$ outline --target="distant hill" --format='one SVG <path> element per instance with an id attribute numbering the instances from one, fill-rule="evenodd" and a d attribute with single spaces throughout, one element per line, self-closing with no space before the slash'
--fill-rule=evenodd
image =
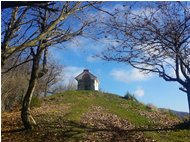
<path id="1" fill-rule="evenodd" d="M 189 113 L 185 112 L 177 111 L 173 110 L 169 110 L 176 115 L 181 119 L 182 119 L 189 116 Z"/>
<path id="2" fill-rule="evenodd" d="M 167 111 L 172 113 L 181 119 L 183 119 L 189 116 L 189 113 L 185 112 L 178 111 L 164 108 L 158 108 L 162 111 Z"/>
<path id="3" fill-rule="evenodd" d="M 104 93 L 93 91 L 68 91 L 57 94 L 44 98 L 40 107 L 32 109 L 32 113 L 38 125 L 31 132 L 19 131 L 22 127 L 22 123 L 20 119 L 20 112 L 2 113 L 2 132 L 1 141 L 4 142 L 10 141 L 19 142 L 38 142 L 42 141 L 49 142 L 63 142 L 61 141 L 76 142 L 81 141 L 90 142 L 94 141 L 101 142 L 151 142 L 155 141 L 162 142 L 190 142 L 190 130 L 184 129 L 176 131 L 178 123 L 181 123 L 180 119 L 168 111 L 164 111 L 157 109 L 152 109 L 143 104 L 138 102 L 139 101 L 128 100 L 114 94 Z"/>

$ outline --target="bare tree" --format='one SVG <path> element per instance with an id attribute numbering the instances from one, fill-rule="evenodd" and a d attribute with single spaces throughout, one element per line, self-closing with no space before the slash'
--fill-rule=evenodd
<path id="1" fill-rule="evenodd" d="M 33 125 L 35 122 L 33 118 L 30 113 L 29 109 L 32 96 L 35 88 L 37 84 L 37 80 L 45 75 L 48 71 L 46 67 L 47 57 L 47 52 L 49 47 L 60 43 L 65 42 L 73 38 L 82 34 L 85 29 L 92 21 L 86 18 L 83 12 L 84 10 L 92 5 L 92 3 L 86 2 L 58 2 L 54 5 L 45 5 L 50 8 L 40 8 L 36 9 L 29 7 L 21 7 L 23 8 L 16 7 L 11 10 L 9 9 L 5 9 L 3 17 L 6 18 L 2 19 L 3 23 L 2 38 L 2 63 L 3 67 L 6 63 L 6 61 L 16 53 L 20 52 L 22 53 L 27 50 L 31 58 L 30 59 L 32 63 L 31 72 L 29 83 L 22 105 L 21 116 L 25 129 L 32 129 Z M 73 27 L 71 19 L 75 19 L 77 26 Z M 53 13 L 50 9 L 57 9 L 57 11 Z M 4 17 L 6 15 L 7 16 L 12 15 L 8 18 Z M 40 65 L 43 65 L 41 70 Z M 97 4 L 94 1 L 93 4 Z M 26 62 L 29 58 L 27 58 Z M 23 56 L 23 54 L 20 55 Z"/>
<path id="2" fill-rule="evenodd" d="M 109 38 L 114 39 L 117 44 L 114 46 L 108 48 L 107 51 L 102 53 L 103 59 L 110 61 L 114 61 L 127 63 L 143 72 L 147 73 L 151 72 L 156 73 L 162 78 L 166 81 L 170 81 L 177 82 L 181 85 L 180 90 L 186 93 L 187 95 L 189 106 L 189 113 L 190 111 L 190 3 L 188 2 L 140 2 L 132 6 L 125 5 L 122 10 L 116 10 L 112 17 L 110 17 L 109 21 L 104 23 L 105 24 L 104 31 L 106 33 L 106 37 Z"/>
<path id="3" fill-rule="evenodd" d="M 2 111 L 6 111 L 19 110 L 21 107 L 22 101 L 28 86 L 28 81 L 30 77 L 30 73 L 32 62 L 28 62 L 3 74 L 1 80 L 1 89 L 2 87 L 1 94 L 1 109 Z M 37 79 L 37 83 L 36 87 L 34 91 L 34 95 L 38 97 L 46 96 L 48 94 L 52 94 L 52 90 L 53 86 L 56 86 L 59 82 L 63 82 L 63 76 L 61 76 L 64 71 L 63 65 L 54 60 L 52 55 L 50 55 L 46 58 L 48 58 L 47 65 L 46 69 L 47 67 L 48 72 L 41 77 L 42 78 Z M 11 59 L 10 59 L 8 67 L 3 67 L 5 68 L 9 68 L 9 66 L 12 66 L 12 61 L 14 65 L 15 60 Z M 41 72 L 43 70 L 43 66 L 41 65 L 40 64 L 40 68 Z M 16 61 L 17 57 L 16 55 L 15 59 Z M 20 58 L 21 61 L 18 62 L 23 62 Z"/>
<path id="4" fill-rule="evenodd" d="M 52 59 L 50 58 L 52 57 L 48 57 L 48 61 L 47 66 L 48 71 L 44 76 L 39 79 L 38 78 L 37 85 L 35 90 L 35 94 L 39 96 L 44 96 L 45 98 L 48 94 L 52 94 L 52 88 L 58 84 L 59 83 L 64 81 L 62 80 L 64 80 L 62 75 L 64 71 L 64 69 L 63 65 L 60 64 Z"/>
<path id="5" fill-rule="evenodd" d="M 77 90 L 77 84 L 74 79 L 70 78 L 72 79 L 69 79 L 67 83 L 64 82 L 66 80 L 64 80 L 63 79 L 63 83 L 56 84 L 56 85 L 51 88 L 52 91 L 50 92 L 54 93 L 52 94 L 59 93 L 70 90 Z"/>
<path id="6" fill-rule="evenodd" d="M 3 75 L 2 74 L 1 81 L 1 110 L 4 111 L 11 111 L 16 109 L 18 110 L 21 106 L 22 100 L 25 92 L 26 92 L 29 76 L 28 74 L 29 68 L 28 64 L 25 64 L 25 65 L 14 70 L 12 70 L 7 73 Z"/>
<path id="7" fill-rule="evenodd" d="M 85 2 L 57 2 L 56 4 L 52 5 L 48 5 L 48 9 L 42 9 L 49 11 L 49 14 L 54 15 L 49 18 L 47 23 L 46 28 L 42 33 L 39 33 L 38 25 L 38 21 L 36 18 L 36 8 L 30 7 L 23 7 L 19 8 L 19 7 L 12 8 L 12 10 L 8 9 L 4 9 L 2 12 L 2 40 L 1 47 L 2 65 L 4 65 L 6 61 L 10 56 L 16 52 L 25 50 L 26 48 L 34 46 L 38 46 L 38 42 L 43 39 L 47 38 L 46 43 L 42 43 L 47 45 L 48 46 L 49 46 L 60 43 L 63 41 L 67 41 L 70 37 L 80 33 L 82 32 L 84 27 L 89 25 L 90 21 L 87 19 L 83 21 L 79 21 L 83 23 L 81 29 L 71 34 L 71 31 L 75 28 L 72 28 L 67 25 L 66 26 L 64 21 L 65 21 L 69 18 L 71 18 L 76 12 L 80 13 L 78 15 L 76 14 L 75 20 L 79 20 L 82 13 L 81 11 L 86 8 L 91 7 L 92 3 Z M 93 3 L 94 5 L 96 2 Z M 61 34 L 64 33 L 66 34 Z"/>

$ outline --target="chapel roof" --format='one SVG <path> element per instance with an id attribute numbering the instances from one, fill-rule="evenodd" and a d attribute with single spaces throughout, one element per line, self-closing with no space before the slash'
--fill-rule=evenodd
<path id="1" fill-rule="evenodd" d="M 82 73 L 75 77 L 76 80 L 79 81 L 77 80 L 82 80 L 83 76 L 88 74 L 90 77 L 90 79 L 94 80 L 98 80 L 96 76 L 91 73 L 90 73 L 88 69 L 84 69 Z"/>

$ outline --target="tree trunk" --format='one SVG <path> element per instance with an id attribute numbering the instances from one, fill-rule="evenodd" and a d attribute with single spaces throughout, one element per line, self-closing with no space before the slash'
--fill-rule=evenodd
<path id="1" fill-rule="evenodd" d="M 35 120 L 32 117 L 30 113 L 30 105 L 33 94 L 37 81 L 38 74 L 39 64 L 39 57 L 35 56 L 33 60 L 33 63 L 31 75 L 28 88 L 26 94 L 25 94 L 22 106 L 21 115 L 22 121 L 24 126 L 26 130 L 32 129 L 32 125 L 36 124 Z"/>
<path id="2" fill-rule="evenodd" d="M 47 84 L 45 87 L 44 93 L 44 97 L 47 97 Z"/>
<path id="3" fill-rule="evenodd" d="M 190 87 L 188 88 L 187 89 L 187 95 L 188 101 L 189 113 L 189 120 L 190 118 Z"/>

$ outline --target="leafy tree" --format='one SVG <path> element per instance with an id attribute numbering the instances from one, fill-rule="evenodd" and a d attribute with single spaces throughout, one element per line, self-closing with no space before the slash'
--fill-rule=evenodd
<path id="1" fill-rule="evenodd" d="M 145 73 L 150 73 L 148 72 L 156 73 L 162 78 L 166 81 L 177 82 L 181 85 L 180 90 L 186 93 L 187 95 L 189 106 L 189 113 L 190 111 L 190 3 L 188 2 L 140 2 L 130 5 L 129 7 L 129 3 L 123 6 L 122 10 L 116 9 L 115 11 L 109 19 L 109 21 L 104 22 L 104 32 L 106 37 L 111 39 L 115 39 L 116 45 L 108 48 L 105 53 L 104 51 L 102 54 L 103 59 L 110 61 L 114 61 L 127 63 L 133 67 L 136 68 Z"/>

